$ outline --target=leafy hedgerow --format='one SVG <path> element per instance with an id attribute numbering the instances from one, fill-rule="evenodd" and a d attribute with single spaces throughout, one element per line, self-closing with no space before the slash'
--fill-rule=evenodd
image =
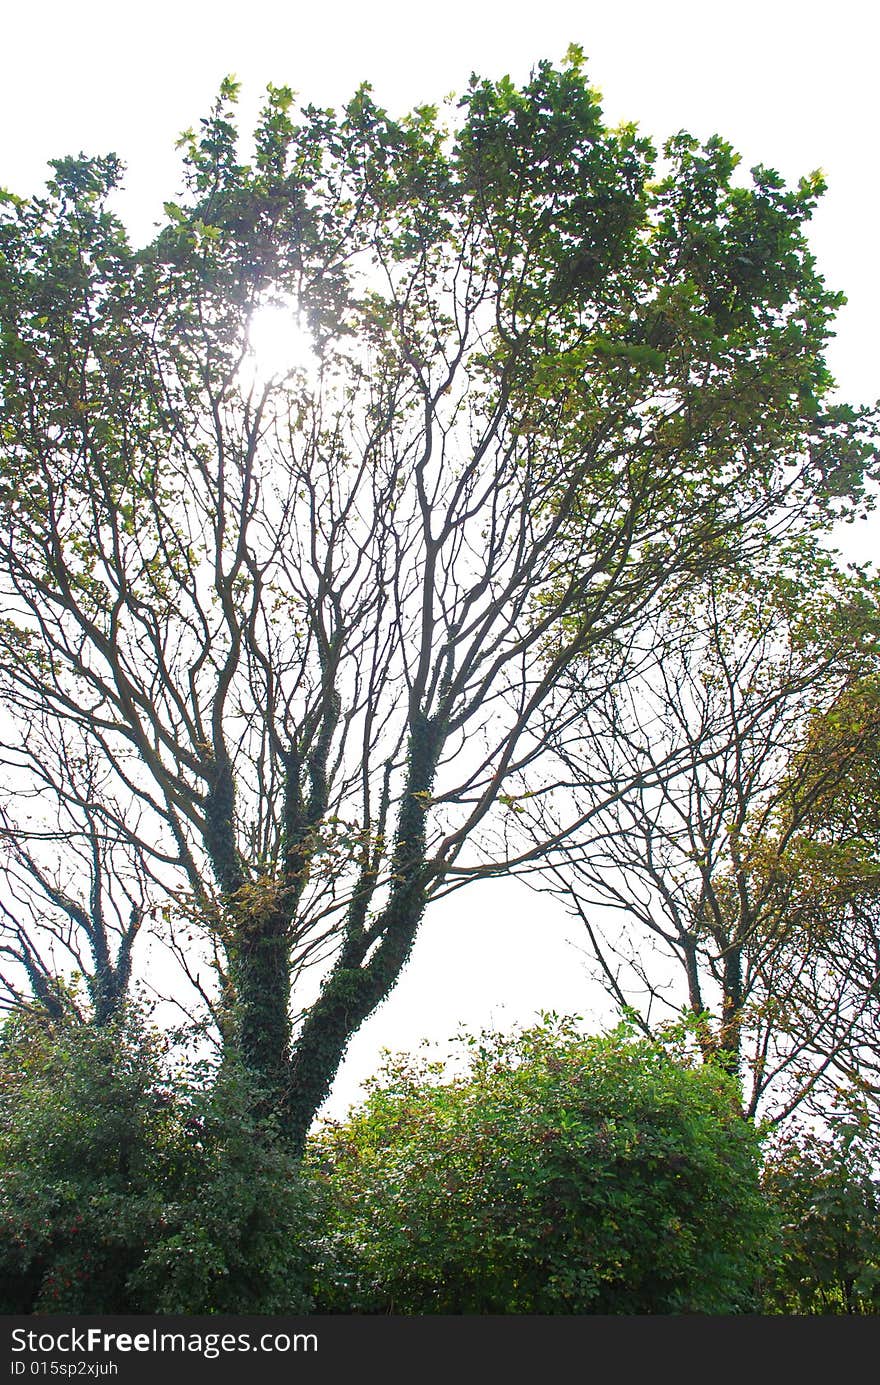
<path id="1" fill-rule="evenodd" d="M 740 1114 L 739 1091 L 731 1078 L 716 1067 L 691 1067 L 622 1028 L 609 1036 L 584 1038 L 572 1022 L 547 1016 L 541 1025 L 513 1037 L 491 1035 L 466 1041 L 471 1055 L 465 1073 L 443 1081 L 443 1065 L 392 1060 L 363 1106 L 342 1123 L 327 1125 L 311 1145 L 308 1162 L 329 1191 L 332 1208 L 318 1293 L 319 1311 L 388 1313 L 725 1313 L 755 1310 L 771 1217 L 761 1193 L 759 1137 Z"/>
<path id="2" fill-rule="evenodd" d="M 130 1011 L 108 1027 L 60 1026 L 25 1018 L 8 1022 L 0 1039 L 0 1312 L 11 1313 L 303 1313 L 311 1306 L 310 1238 L 314 1237 L 314 1207 L 296 1163 L 265 1127 L 257 1127 L 249 1112 L 254 1102 L 245 1078 L 229 1066 L 217 1073 L 203 1066 L 184 1071 L 170 1067 L 165 1043 Z"/>

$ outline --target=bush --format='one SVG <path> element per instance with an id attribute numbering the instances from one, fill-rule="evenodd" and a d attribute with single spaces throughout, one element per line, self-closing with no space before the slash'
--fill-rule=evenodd
<path id="1" fill-rule="evenodd" d="M 825 1136 L 804 1130 L 787 1135 L 768 1158 L 764 1187 L 779 1209 L 780 1232 L 775 1271 L 766 1296 L 769 1311 L 804 1314 L 874 1314 L 880 1312 L 880 1151 L 866 1121 L 836 1119 Z"/>
<path id="2" fill-rule="evenodd" d="M 8 1022 L 0 1039 L 0 1313 L 306 1313 L 310 1308 L 311 1263 L 309 1245 L 314 1238 L 315 1209 L 297 1167 L 271 1133 L 254 1125 L 247 1083 L 237 1071 L 172 1070 L 163 1042 L 132 1012 L 102 1030 L 83 1025 L 60 1027 L 25 1018 Z"/>
<path id="3" fill-rule="evenodd" d="M 513 1039 L 495 1035 L 467 1041 L 470 1058 L 465 1074 L 441 1082 L 442 1065 L 395 1060 L 359 1111 L 325 1129 L 310 1145 L 309 1162 L 329 1190 L 333 1207 L 318 1295 L 318 1311 L 393 1313 L 725 1313 L 752 1310 L 768 1234 L 768 1218 L 761 1192 L 759 1143 L 754 1128 L 739 1115 L 739 1093 L 732 1079 L 716 1068 L 691 1068 L 622 1029 L 605 1038 L 581 1038 L 572 1022 L 550 1019 Z"/>

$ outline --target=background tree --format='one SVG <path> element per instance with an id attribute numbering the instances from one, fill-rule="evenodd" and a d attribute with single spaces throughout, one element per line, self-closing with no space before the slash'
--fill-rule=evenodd
<path id="1" fill-rule="evenodd" d="M 18 807 L 30 807 L 22 829 L 12 807 L 0 807 L 0 839 L 5 850 L 4 882 L 8 899 L 0 902 L 0 1004 L 12 1010 L 26 1008 L 34 1002 L 53 1019 L 90 1016 L 99 1027 L 117 1017 L 129 993 L 134 946 L 150 899 L 141 854 L 130 850 L 128 828 L 122 829 L 123 809 L 106 801 L 100 806 L 95 761 L 76 760 L 65 737 L 51 741 L 51 728 L 43 726 L 42 746 L 55 744 L 56 757 L 31 758 L 29 781 L 21 782 L 14 758 L 10 767 L 18 790 Z M 70 967 L 85 980 L 88 1005 L 83 1007 L 75 989 L 63 982 Z M 33 727 L 25 735 L 33 740 Z"/>
<path id="2" fill-rule="evenodd" d="M 685 1002 L 696 1021 L 695 1033 L 707 1059 L 723 1058 L 745 1082 L 746 1111 L 781 1118 L 802 1102 L 870 1072 L 877 1025 L 879 872 L 875 774 L 878 740 L 876 582 L 839 573 L 831 560 L 802 545 L 775 553 L 773 572 L 759 569 L 733 583 L 725 577 L 640 637 L 662 651 L 630 686 L 588 696 L 588 735 L 576 738 L 585 713 L 575 713 L 574 731 L 560 749 L 581 795 L 590 796 L 596 775 L 627 787 L 593 817 L 588 839 L 566 841 L 551 865 L 551 882 L 585 924 L 596 972 L 619 1004 L 635 1007 L 647 1032 L 652 1032 Z"/>
<path id="3" fill-rule="evenodd" d="M 120 919 L 157 910 L 180 943 L 189 925 L 205 942 L 186 962 L 226 1041 L 238 1050 L 299 1146 L 354 1031 L 397 981 L 427 903 L 446 888 L 511 865 L 487 847 L 564 707 L 563 675 L 576 659 L 598 665 L 698 576 L 765 545 L 768 529 L 828 520 L 838 500 L 858 498 L 870 452 L 864 415 L 830 404 L 822 351 L 839 298 L 822 286 L 802 233 L 822 184 L 815 176 L 791 190 L 765 168 L 740 186 L 729 146 L 675 136 L 658 179 L 653 149 L 629 126 L 608 130 L 573 49 L 562 71 L 543 62 L 523 88 L 474 79 L 448 130 L 431 107 L 395 121 L 362 88 L 341 115 L 307 106 L 294 121 L 290 92 L 270 88 L 249 164 L 239 157 L 230 81 L 197 133 L 184 136 L 185 187 L 151 246 L 134 251 L 108 205 L 121 173 L 114 158 L 58 160 L 45 198 L 6 201 L 0 232 L 3 655 L 6 761 L 23 794 L 40 792 L 35 816 L 11 809 L 3 830 L 21 871 L 90 940 L 95 911 L 45 863 L 45 823 L 83 792 L 79 763 L 97 766 L 70 841 L 81 856 L 95 836 L 114 859 L 99 879 Z M 248 347 L 260 315 L 273 305 L 308 327 L 312 364 L 269 373 Z"/>
<path id="4" fill-rule="evenodd" d="M 835 1051 L 832 1067 L 836 1083 L 850 1090 L 876 1132 L 880 1127 L 880 859 L 880 777 L 880 678 L 875 670 L 848 684 L 826 709 L 811 716 L 804 742 L 789 769 L 788 802 L 778 838 L 792 821 L 797 823 L 797 839 L 789 869 L 805 921 L 818 932 L 824 965 L 845 981 L 843 1014 L 847 1029 L 846 1042 Z M 804 1030 L 803 1018 L 819 1011 L 813 988 L 799 992 L 793 1031 Z"/>

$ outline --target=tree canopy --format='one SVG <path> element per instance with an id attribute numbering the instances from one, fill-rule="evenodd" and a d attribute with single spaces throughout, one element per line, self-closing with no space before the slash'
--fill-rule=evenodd
<path id="1" fill-rule="evenodd" d="M 4 197 L 0 222 L 0 551 L 3 763 L 18 791 L 1 819 L 9 889 L 2 936 L 10 1001 L 20 998 L 22 973 L 46 1006 L 64 1009 L 71 993 L 56 983 L 64 954 L 88 980 L 92 1018 L 107 1023 L 122 999 L 145 920 L 175 953 L 222 1044 L 239 1052 L 299 1145 L 354 1032 L 398 980 L 428 902 L 472 879 L 511 868 L 508 825 L 525 778 L 565 785 L 569 772 L 547 749 L 567 715 L 565 675 L 576 663 L 600 683 L 621 677 L 632 634 L 707 577 L 799 526 L 820 526 L 861 500 L 872 454 L 868 414 L 833 403 L 822 353 L 840 300 L 819 277 L 803 230 L 823 186 L 817 174 L 791 188 L 765 167 L 742 176 L 728 143 L 676 134 L 659 156 L 633 125 L 609 129 L 574 48 L 560 69 L 543 61 L 524 85 L 476 78 L 448 116 L 427 105 L 395 119 L 362 87 L 341 113 L 295 104 L 288 88 L 270 89 L 246 160 L 235 123 L 236 84 L 227 79 L 210 114 L 182 139 L 184 182 L 149 246 L 133 247 L 111 206 L 123 172 L 114 157 L 57 159 L 44 197 Z M 271 372 L 250 347 L 260 315 L 274 305 L 307 333 L 307 359 Z"/>

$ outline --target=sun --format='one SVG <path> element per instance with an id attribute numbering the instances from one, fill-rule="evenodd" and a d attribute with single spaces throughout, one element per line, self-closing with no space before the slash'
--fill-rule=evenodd
<path id="1" fill-rule="evenodd" d="M 285 379 L 295 372 L 313 373 L 318 363 L 314 340 L 304 322 L 299 307 L 295 302 L 274 300 L 257 307 L 250 316 L 247 332 L 247 356 L 254 383 L 265 383 Z"/>

